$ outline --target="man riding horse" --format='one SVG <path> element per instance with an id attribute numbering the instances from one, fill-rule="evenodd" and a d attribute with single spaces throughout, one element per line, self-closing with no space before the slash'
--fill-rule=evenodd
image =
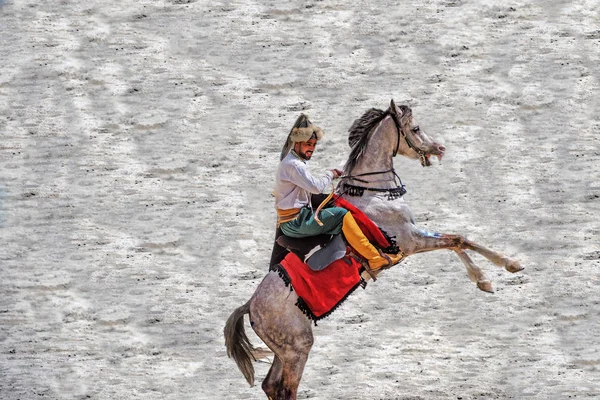
<path id="1" fill-rule="evenodd" d="M 402 254 L 386 254 L 378 250 L 366 237 L 350 212 L 344 208 L 338 207 L 328 207 L 323 209 L 317 214 L 311 205 L 311 194 L 320 194 L 331 185 L 332 181 L 342 175 L 342 171 L 334 168 L 321 177 L 315 177 L 307 170 L 307 161 L 310 160 L 319 140 L 323 139 L 324 133 L 320 128 L 312 124 L 306 115 L 301 114 L 296 121 L 281 152 L 280 163 L 277 173 L 274 194 L 278 220 L 278 226 L 287 237 L 299 238 L 320 235 L 335 235 L 342 233 L 350 246 L 362 257 L 368 262 L 370 269 L 374 271 L 399 262 L 402 258 Z"/>
<path id="2" fill-rule="evenodd" d="M 343 232 L 352 247 L 363 255 L 374 254 L 374 247 L 367 247 L 363 235 L 348 216 L 357 208 L 362 214 L 355 213 L 356 220 L 368 238 L 372 235 L 370 224 L 364 224 L 363 214 L 398 240 L 389 246 L 402 249 L 407 257 L 415 254 L 444 249 L 455 252 L 466 267 L 468 276 L 481 290 L 492 291 L 491 283 L 480 268 L 474 263 L 467 251 L 476 252 L 493 263 L 513 273 L 522 270 L 519 261 L 482 246 L 461 235 L 430 232 L 419 228 L 415 223 L 410 209 L 398 194 L 402 191 L 392 164 L 396 154 L 421 161 L 422 166 L 430 166 L 430 156 L 443 157 L 446 148 L 427 135 L 419 128 L 409 106 L 396 106 L 392 99 L 388 110 L 370 109 L 352 124 L 349 133 L 349 142 L 352 148 L 341 178 L 338 171 L 328 172 L 324 178 L 316 179 L 306 172 L 306 162 L 314 150 L 314 146 L 323 133 L 311 124 L 305 116 L 298 119 L 282 152 L 282 161 L 277 176 L 276 205 L 281 226 L 289 233 Z M 262 352 L 251 344 L 244 328 L 244 316 L 248 315 L 253 332 L 274 352 L 272 364 L 262 383 L 263 390 L 269 399 L 295 400 L 308 356 L 314 342 L 311 317 L 303 307 L 308 304 L 296 288 L 312 289 L 313 285 L 302 279 L 294 281 L 287 271 L 296 272 L 296 268 L 285 269 L 285 275 L 278 266 L 295 264 L 297 257 L 283 255 L 282 263 L 272 260 L 275 265 L 260 283 L 252 296 L 246 303 L 235 309 L 227 321 L 224 331 L 227 354 L 234 359 L 249 384 L 254 385 L 254 361 L 260 358 Z M 336 176 L 357 188 L 353 194 L 344 189 L 333 203 L 351 211 L 346 213 L 328 208 L 319 214 L 323 223 L 322 228 L 309 205 L 309 193 L 321 192 Z M 356 178 L 381 174 L 376 183 Z M 373 255 L 372 266 L 382 261 Z M 285 251 L 274 250 L 274 255 L 281 256 Z M 378 246 L 388 251 L 381 241 L 377 240 Z M 331 314 L 330 309 L 318 316 Z M 336 266 L 327 266 L 326 273 Z M 339 264 L 347 264 L 343 259 Z"/>

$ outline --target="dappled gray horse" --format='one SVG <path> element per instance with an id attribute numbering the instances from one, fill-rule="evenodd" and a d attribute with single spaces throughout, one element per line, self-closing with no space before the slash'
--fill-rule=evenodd
<path id="1" fill-rule="evenodd" d="M 421 161 L 422 166 L 431 166 L 430 157 L 437 156 L 440 160 L 444 154 L 445 148 L 428 137 L 419 127 L 413 118 L 411 109 L 406 106 L 396 106 L 392 100 L 388 111 L 373 109 L 368 111 L 351 126 L 349 140 L 352 150 L 344 169 L 344 175 L 335 192 L 359 208 L 381 228 L 396 239 L 397 244 L 405 257 L 418 253 L 442 249 L 453 250 L 466 266 L 468 276 L 482 291 L 493 292 L 491 283 L 474 263 L 465 251 L 470 250 L 477 252 L 495 264 L 515 273 L 522 269 L 518 261 L 481 246 L 459 235 L 427 232 L 418 228 L 415 224 L 410 210 L 401 197 L 404 189 L 393 167 L 393 158 L 397 153 Z M 251 327 L 274 354 L 272 365 L 262 384 L 263 389 L 269 399 L 295 399 L 298 387 L 313 342 L 312 323 L 296 305 L 297 297 L 287 286 L 276 272 L 270 271 L 262 281 L 249 301 L 234 311 L 228 320 L 224 331 L 228 355 L 234 359 L 248 382 L 254 385 L 254 370 L 252 362 L 264 355 L 264 351 L 254 347 L 245 335 L 243 315 L 249 314 Z M 382 270 L 363 274 L 365 279 L 375 278 Z"/>

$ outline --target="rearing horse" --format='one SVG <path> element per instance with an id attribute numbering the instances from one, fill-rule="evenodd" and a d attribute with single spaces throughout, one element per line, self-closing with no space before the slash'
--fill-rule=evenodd
<path id="1" fill-rule="evenodd" d="M 456 252 L 467 268 L 468 275 L 481 290 L 492 292 L 491 283 L 467 255 L 466 250 L 472 250 L 482 255 L 495 264 L 515 273 L 522 269 L 518 262 L 499 253 L 485 248 L 459 235 L 432 233 L 417 228 L 409 208 L 401 198 L 404 189 L 393 167 L 393 158 L 397 153 L 421 161 L 422 166 L 430 166 L 430 156 L 442 157 L 446 149 L 422 132 L 413 118 L 411 109 L 406 106 L 397 107 L 392 100 L 388 111 L 373 109 L 368 111 L 351 126 L 349 139 L 352 150 L 344 169 L 344 174 L 336 192 L 358 207 L 380 227 L 396 238 L 396 243 L 405 256 L 440 249 L 448 249 Z M 296 305 L 297 295 L 289 289 L 277 273 L 272 271 L 267 274 L 248 302 L 235 310 L 227 321 L 224 332 L 228 355 L 234 359 L 250 385 L 254 385 L 254 369 L 252 363 L 263 355 L 260 350 L 252 346 L 245 333 L 243 315 L 249 314 L 251 327 L 274 354 L 273 363 L 262 384 L 262 388 L 270 400 L 294 400 L 313 341 L 312 323 Z M 372 272 L 373 278 L 382 270 Z"/>
<path id="2" fill-rule="evenodd" d="M 433 154 L 441 160 L 446 149 L 428 137 L 420 128 L 412 116 L 412 110 L 406 106 L 396 106 L 392 100 L 389 109 L 385 112 L 375 109 L 368 110 L 360 119 L 355 121 L 350 129 L 349 140 L 352 150 L 344 169 L 344 175 L 337 189 L 339 194 L 360 209 L 381 228 L 395 236 L 399 247 L 406 256 L 418 253 L 442 249 L 453 250 L 465 264 L 469 278 L 474 281 L 482 291 L 493 292 L 491 283 L 464 250 L 471 250 L 477 252 L 495 264 L 511 272 L 523 270 L 518 261 L 479 245 L 459 235 L 428 232 L 420 229 L 416 226 L 410 209 L 402 199 L 398 197 L 405 191 L 393 167 L 393 158 L 397 153 L 421 161 L 422 166 L 431 166 L 430 158 Z"/>

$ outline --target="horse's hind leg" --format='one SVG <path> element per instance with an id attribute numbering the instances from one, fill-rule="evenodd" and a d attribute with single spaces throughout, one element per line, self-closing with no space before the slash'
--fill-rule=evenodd
<path id="1" fill-rule="evenodd" d="M 308 359 L 308 355 L 313 343 L 312 331 L 308 334 L 299 336 L 291 336 L 276 344 L 266 335 L 263 339 L 270 348 L 277 348 L 273 363 L 262 385 L 262 389 L 270 400 L 296 400 L 298 387 L 303 373 L 304 367 Z"/>
<path id="2" fill-rule="evenodd" d="M 275 355 L 273 364 L 262 386 L 268 397 L 273 400 L 282 400 L 295 399 L 298 387 L 309 352 L 313 344 L 313 338 L 311 322 L 296 305 L 297 297 L 283 282 L 277 273 L 271 272 L 265 278 L 249 304 L 251 324 L 255 332 L 272 351 Z"/>
<path id="3" fill-rule="evenodd" d="M 304 368 L 308 358 L 310 347 L 307 349 L 305 348 L 300 351 L 295 351 L 288 359 L 284 361 L 283 372 L 283 382 L 282 395 L 281 399 L 290 400 L 296 400 L 297 392 Z"/>
<path id="4" fill-rule="evenodd" d="M 275 355 L 273 362 L 269 371 L 262 383 L 262 388 L 265 393 L 270 400 L 275 400 L 277 397 L 277 393 L 280 388 L 282 384 L 282 380 L 283 364 L 279 358 Z"/>
<path id="5" fill-rule="evenodd" d="M 296 400 L 297 392 L 299 385 L 312 343 L 312 334 L 309 342 L 300 341 L 296 343 L 283 345 L 279 349 L 278 356 L 274 357 L 273 363 L 265 379 L 262 384 L 262 389 L 270 400 Z"/>

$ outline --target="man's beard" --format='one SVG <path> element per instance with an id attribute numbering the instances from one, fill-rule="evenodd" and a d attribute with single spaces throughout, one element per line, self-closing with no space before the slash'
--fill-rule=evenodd
<path id="1" fill-rule="evenodd" d="M 302 152 L 298 152 L 299 156 L 305 160 L 310 160 L 310 157 L 311 159 L 313 153 L 311 152 L 307 152 L 311 154 L 307 155 L 307 154 Z"/>

